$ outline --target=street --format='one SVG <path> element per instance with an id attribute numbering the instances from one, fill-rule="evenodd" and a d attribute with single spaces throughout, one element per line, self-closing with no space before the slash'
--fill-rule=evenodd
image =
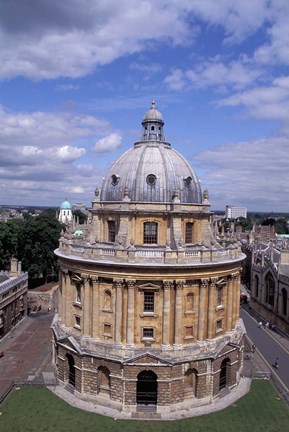
<path id="1" fill-rule="evenodd" d="M 273 374 L 277 375 L 289 393 L 289 340 L 286 338 L 270 330 L 266 330 L 264 326 L 260 328 L 257 321 L 247 312 L 245 308 L 241 308 L 239 317 L 243 319 L 245 325 L 247 334 L 251 340 L 256 346 L 257 349 L 267 363 L 268 367 Z M 277 369 L 272 366 L 275 361 L 278 357 L 279 368 Z"/>

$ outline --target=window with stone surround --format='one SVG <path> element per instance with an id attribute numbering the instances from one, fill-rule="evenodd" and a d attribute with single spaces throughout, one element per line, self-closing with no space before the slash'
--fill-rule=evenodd
<path id="1" fill-rule="evenodd" d="M 154 337 L 154 329 L 150 327 L 144 327 L 142 332 L 142 338 L 145 339 L 153 339 Z"/>
<path id="2" fill-rule="evenodd" d="M 193 326 L 186 326 L 185 329 L 185 335 L 184 339 L 193 339 L 194 337 Z"/>
<path id="3" fill-rule="evenodd" d="M 194 224 L 191 222 L 187 222 L 185 228 L 185 243 L 193 243 L 193 230 Z"/>
<path id="4" fill-rule="evenodd" d="M 154 313 L 155 294 L 153 291 L 152 291 L 144 291 L 144 296 L 143 294 L 144 300 L 144 312 L 150 313 Z"/>
<path id="5" fill-rule="evenodd" d="M 217 307 L 218 307 L 222 306 L 223 302 L 223 286 L 217 286 Z"/>
<path id="6" fill-rule="evenodd" d="M 112 220 L 109 220 L 108 223 L 108 241 L 111 242 L 115 242 L 116 234 L 116 222 Z"/>
<path id="7" fill-rule="evenodd" d="M 98 370 L 97 379 L 97 392 L 105 394 L 110 395 L 110 372 L 108 368 L 104 366 L 99 366 Z"/>
<path id="8" fill-rule="evenodd" d="M 103 326 L 103 332 L 104 336 L 107 336 L 112 337 L 112 325 L 108 323 L 104 323 Z"/>
<path id="9" fill-rule="evenodd" d="M 76 284 L 75 286 L 76 290 L 76 301 L 77 303 L 81 303 L 81 286 L 80 284 Z"/>
<path id="10" fill-rule="evenodd" d="M 157 244 L 158 242 L 158 224 L 155 222 L 144 222 L 143 229 L 144 229 L 143 238 L 143 243 L 146 244 Z"/>
<path id="11" fill-rule="evenodd" d="M 216 321 L 216 331 L 217 333 L 222 331 L 223 321 L 224 320 L 220 319 Z"/>
<path id="12" fill-rule="evenodd" d="M 105 290 L 104 294 L 103 305 L 103 310 L 106 311 L 112 311 L 112 295 L 110 290 Z"/>
<path id="13" fill-rule="evenodd" d="M 189 368 L 185 373 L 184 379 L 184 383 L 185 397 L 189 397 L 196 396 L 197 388 L 197 381 L 198 377 L 197 375 L 197 371 L 194 369 Z"/>
<path id="14" fill-rule="evenodd" d="M 74 327 L 79 328 L 81 328 L 81 320 L 80 316 L 76 315 L 75 316 L 75 320 Z"/>
<path id="15" fill-rule="evenodd" d="M 195 297 L 193 293 L 191 292 L 187 294 L 186 299 L 186 312 L 193 312 L 194 308 Z"/>
<path id="16" fill-rule="evenodd" d="M 265 278 L 265 298 L 266 302 L 268 305 L 273 307 L 274 305 L 274 298 L 275 284 L 274 279 L 271 273 L 268 273 Z"/>

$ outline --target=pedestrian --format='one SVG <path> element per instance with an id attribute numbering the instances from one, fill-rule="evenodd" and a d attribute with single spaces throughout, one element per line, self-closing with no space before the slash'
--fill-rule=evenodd
<path id="1" fill-rule="evenodd" d="M 277 356 L 274 364 L 274 366 L 277 370 L 278 369 L 279 363 L 278 358 Z"/>
<path id="2" fill-rule="evenodd" d="M 258 327 L 261 328 L 262 328 L 262 327 L 263 324 L 261 320 L 258 324 Z"/>
<path id="3" fill-rule="evenodd" d="M 252 347 L 252 351 L 254 354 L 256 350 L 256 346 L 253 342 Z"/>
<path id="4" fill-rule="evenodd" d="M 267 331 L 269 328 L 269 322 L 266 322 L 266 326 L 265 324 Z"/>

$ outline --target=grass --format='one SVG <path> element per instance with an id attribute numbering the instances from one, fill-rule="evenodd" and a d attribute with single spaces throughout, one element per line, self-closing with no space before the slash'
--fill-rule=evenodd
<path id="1" fill-rule="evenodd" d="M 72 407 L 57 397 L 46 388 L 24 387 L 13 392 L 0 407 L 0 432 L 23 432 L 106 432 L 202 432 L 279 432 L 289 430 L 289 408 L 277 395 L 271 384 L 267 381 L 254 381 L 252 383 L 250 393 L 225 410 L 208 415 L 175 421 L 134 421 L 116 420 L 96 414 L 83 411 Z"/>

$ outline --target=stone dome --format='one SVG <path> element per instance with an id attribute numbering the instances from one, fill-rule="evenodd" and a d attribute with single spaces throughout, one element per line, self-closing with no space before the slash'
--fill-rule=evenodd
<path id="1" fill-rule="evenodd" d="M 152 121 L 156 121 L 161 123 L 164 124 L 163 118 L 161 113 L 155 108 L 155 103 L 156 102 L 152 101 L 152 105 L 150 109 L 146 112 L 143 118 L 143 122 Z"/>
<path id="2" fill-rule="evenodd" d="M 125 153 L 115 162 L 109 170 L 103 182 L 100 198 L 101 201 L 122 201 L 126 199 L 137 202 L 171 202 L 178 199 L 181 203 L 191 203 L 202 204 L 202 194 L 199 179 L 188 162 L 182 155 L 172 148 L 170 144 L 165 141 L 163 133 L 163 121 L 162 114 L 156 109 L 153 101 L 151 109 L 146 112 L 142 122 L 143 130 L 141 140 Z"/>
<path id="3" fill-rule="evenodd" d="M 67 200 L 66 198 L 65 201 L 63 201 L 60 207 L 60 209 L 71 209 L 72 207 L 71 205 Z"/>

